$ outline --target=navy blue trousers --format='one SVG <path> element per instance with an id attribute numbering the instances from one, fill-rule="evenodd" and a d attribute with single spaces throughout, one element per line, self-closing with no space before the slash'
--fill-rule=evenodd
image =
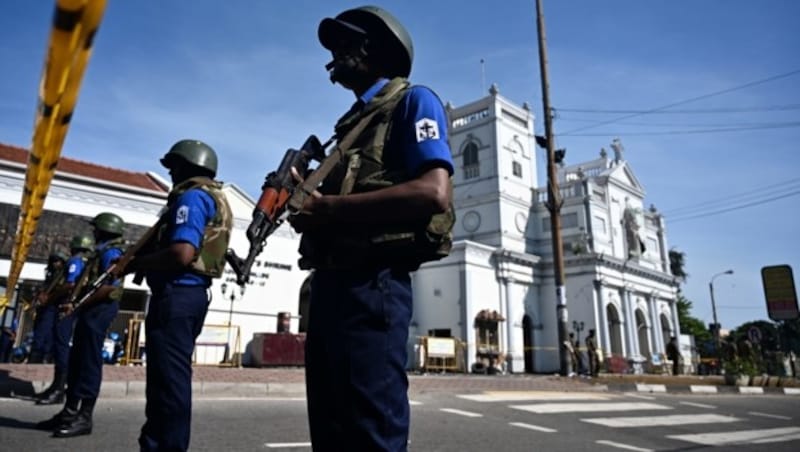
<path id="1" fill-rule="evenodd" d="M 56 372 L 67 372 L 70 353 L 70 342 L 72 338 L 75 319 L 75 315 L 70 315 L 55 321 L 53 355 L 54 367 Z"/>
<path id="2" fill-rule="evenodd" d="M 107 331 L 118 312 L 119 306 L 117 301 L 105 301 L 86 308 L 77 310 L 72 316 L 76 317 L 72 349 L 69 355 L 67 396 L 69 400 L 97 399 L 101 385 L 103 361 L 102 356 L 102 349 Z"/>
<path id="3" fill-rule="evenodd" d="M 149 308 L 145 322 L 147 367 L 146 372 L 146 421 L 141 430 L 139 441 L 141 451 L 187 451 L 190 441 L 192 397 L 192 357 L 195 341 L 202 329 L 208 307 L 206 288 L 201 286 L 167 286 L 162 290 L 154 291 L 149 304 Z"/>
<path id="4" fill-rule="evenodd" d="M 54 342 L 54 327 L 57 320 L 58 308 L 53 302 L 37 309 L 35 322 L 33 328 L 33 342 L 31 348 L 31 354 L 34 358 L 35 362 L 39 362 L 49 355 L 52 355 Z"/>
<path id="5" fill-rule="evenodd" d="M 407 272 L 385 269 L 374 271 L 345 271 L 317 270 L 313 276 L 305 357 L 308 413 L 313 451 L 406 451 L 410 418 L 407 394 L 408 384 L 406 370 L 408 329 L 412 311 L 412 299 L 410 278 Z"/>

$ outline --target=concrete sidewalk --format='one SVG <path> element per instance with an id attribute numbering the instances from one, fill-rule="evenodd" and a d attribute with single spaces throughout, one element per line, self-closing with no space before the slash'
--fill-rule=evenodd
<path id="1" fill-rule="evenodd" d="M 757 385 L 744 387 L 726 386 L 721 376 L 693 376 L 625 375 L 603 374 L 597 379 L 577 378 L 567 378 L 554 375 L 501 375 L 493 376 L 462 374 L 429 374 L 421 375 L 410 373 L 409 378 L 411 395 L 428 392 L 474 393 L 488 391 L 550 391 L 573 392 L 602 391 L 651 393 L 669 392 L 700 393 L 755 393 L 800 395 L 800 385 L 797 380 L 774 377 L 770 379 L 757 381 Z M 304 368 L 241 368 L 206 366 L 195 366 L 193 374 L 193 393 L 199 397 L 228 397 L 305 396 Z M 41 364 L 0 364 L 0 397 L 8 397 L 13 394 L 29 395 L 44 389 L 52 379 L 53 366 Z M 141 366 L 107 366 L 103 368 L 103 383 L 101 389 L 101 397 L 144 397 L 146 368 Z"/>

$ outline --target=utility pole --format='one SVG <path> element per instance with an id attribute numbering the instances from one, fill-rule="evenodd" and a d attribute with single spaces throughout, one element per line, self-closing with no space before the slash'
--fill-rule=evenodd
<path id="1" fill-rule="evenodd" d="M 560 210 L 562 203 L 558 185 L 552 124 L 552 116 L 549 95 L 549 84 L 547 68 L 547 57 L 544 18 L 542 0 L 536 0 L 537 16 L 539 57 L 544 115 L 545 137 L 547 154 L 548 193 L 547 207 L 550 213 L 556 297 L 557 303 L 556 310 L 558 326 L 558 345 L 561 375 L 566 376 L 571 372 L 569 359 L 564 344 L 568 339 L 568 314 L 564 280 L 563 246 L 561 232 Z"/>

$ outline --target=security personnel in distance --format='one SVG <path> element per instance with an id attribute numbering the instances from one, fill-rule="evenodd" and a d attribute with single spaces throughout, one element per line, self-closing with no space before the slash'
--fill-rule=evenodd
<path id="1" fill-rule="evenodd" d="M 137 257 L 122 271 L 126 273 L 145 271 L 152 294 L 146 319 L 147 353 L 146 421 L 141 430 L 139 441 L 141 451 L 186 451 L 190 444 L 192 355 L 196 338 L 201 331 L 209 304 L 207 292 L 213 278 L 221 277 L 225 264 L 225 252 L 228 248 L 233 218 L 220 182 L 213 180 L 217 173 L 218 161 L 215 151 L 205 143 L 195 140 L 181 140 L 174 144 L 161 160 L 162 165 L 168 168 L 173 184 L 164 214 L 159 222 L 162 226 L 157 235 L 155 250 Z"/>
<path id="2" fill-rule="evenodd" d="M 52 418 L 36 425 L 41 429 L 54 429 L 53 437 L 71 437 L 90 434 L 93 426 L 92 415 L 102 380 L 103 357 L 102 350 L 106 333 L 118 312 L 123 289 L 121 279 L 112 278 L 106 280 L 93 294 L 73 311 L 73 307 L 69 304 L 62 305 L 65 315 L 75 315 L 75 321 L 72 349 L 69 356 L 66 402 L 64 408 Z M 122 256 L 125 242 L 123 238 L 124 224 L 123 219 L 114 213 L 102 212 L 91 220 L 96 247 L 92 256 L 87 262 L 77 284 L 84 288 L 94 281 Z"/>
<path id="3" fill-rule="evenodd" d="M 45 271 L 45 278 L 40 288 L 35 295 L 35 316 L 33 328 L 33 341 L 28 363 L 33 364 L 38 364 L 48 361 L 52 358 L 54 342 L 54 328 L 58 315 L 58 306 L 50 301 L 54 290 L 63 283 L 65 274 L 65 264 L 68 258 L 62 251 L 55 251 L 50 254 Z"/>
<path id="4" fill-rule="evenodd" d="M 317 33 L 322 46 L 331 51 L 334 60 L 326 65 L 332 81 L 353 92 L 357 101 L 335 126 L 338 144 L 353 142 L 343 150 L 346 158 L 331 172 L 315 194 L 307 199 L 302 212 L 289 218 L 294 228 L 301 233 L 301 267 L 315 269 L 312 285 L 306 348 L 306 376 L 310 432 L 313 450 L 404 451 L 407 446 L 410 416 L 407 394 L 406 347 L 412 310 L 412 292 L 409 272 L 418 268 L 421 263 L 441 258 L 449 254 L 454 217 L 451 202 L 453 164 L 447 138 L 448 123 L 443 105 L 432 89 L 408 83 L 414 51 L 409 33 L 390 13 L 372 5 L 345 11 L 321 22 Z"/>
<path id="5" fill-rule="evenodd" d="M 38 405 L 62 404 L 65 398 L 70 347 L 75 319 L 74 315 L 66 315 L 54 321 L 54 345 L 53 349 L 54 373 L 53 381 L 47 389 L 36 396 Z M 85 267 L 91 253 L 95 246 L 94 238 L 88 234 L 78 234 L 71 239 L 70 246 L 71 256 L 66 262 L 66 275 L 62 285 L 56 287 L 47 303 L 53 304 L 55 308 L 64 303 L 74 288 Z"/>

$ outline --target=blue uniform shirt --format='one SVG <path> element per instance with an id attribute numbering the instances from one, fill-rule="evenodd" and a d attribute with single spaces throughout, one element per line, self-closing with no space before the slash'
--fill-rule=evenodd
<path id="1" fill-rule="evenodd" d="M 187 243 L 199 250 L 202 244 L 206 225 L 216 214 L 216 205 L 214 199 L 202 189 L 195 188 L 187 191 L 180 195 L 170 208 L 167 221 L 166 234 L 169 243 Z M 160 288 L 167 284 L 172 284 L 186 286 L 201 286 L 208 287 L 211 283 L 211 278 L 187 271 L 178 273 L 152 272 L 147 272 L 147 281 L 151 289 Z"/>
<path id="2" fill-rule="evenodd" d="M 109 269 L 110 266 L 123 255 L 122 250 L 116 246 L 109 247 L 108 242 L 104 242 L 96 245 L 96 251 L 100 254 L 99 271 L 102 273 Z M 110 285 L 115 286 L 121 286 L 121 279 L 117 279 Z"/>
<path id="3" fill-rule="evenodd" d="M 66 284 L 67 283 L 75 284 L 80 276 L 85 266 L 85 263 L 81 255 L 76 255 L 69 258 L 67 262 L 67 272 L 65 280 Z"/>
<path id="4" fill-rule="evenodd" d="M 447 136 L 448 122 L 445 110 L 438 96 L 429 88 L 416 85 L 408 90 L 394 112 L 392 130 L 387 146 L 386 165 L 391 168 L 402 167 L 413 178 L 419 176 L 421 172 L 433 166 L 442 166 L 452 175 L 454 170 L 454 166 Z M 388 79 L 382 78 L 377 82 L 360 97 L 361 102 L 367 103 L 388 83 Z"/>

